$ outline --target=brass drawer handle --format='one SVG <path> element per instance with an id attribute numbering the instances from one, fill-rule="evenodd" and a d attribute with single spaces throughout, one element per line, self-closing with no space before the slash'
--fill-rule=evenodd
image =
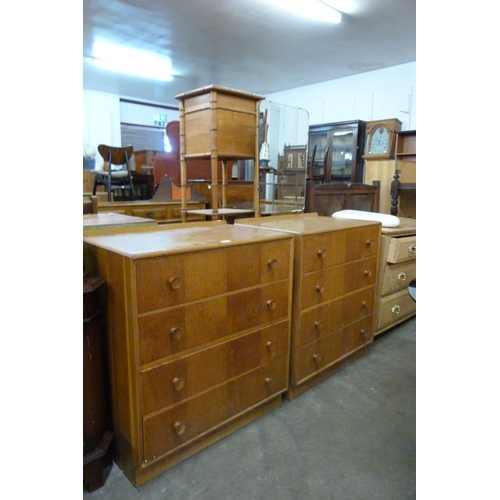
<path id="1" fill-rule="evenodd" d="M 320 249 L 319 251 L 318 249 L 317 255 L 321 258 L 325 258 L 327 253 L 326 250 L 327 249 Z"/>
<path id="2" fill-rule="evenodd" d="M 321 355 L 319 354 L 314 354 L 313 356 L 314 362 L 315 360 L 318 364 L 321 360 Z"/>
<path id="3" fill-rule="evenodd" d="M 401 311 L 401 307 L 399 305 L 395 305 L 391 310 L 392 313 L 396 315 L 400 313 Z"/>
<path id="4" fill-rule="evenodd" d="M 397 279 L 402 282 L 406 281 L 406 277 L 407 277 L 405 272 L 401 272 L 397 275 Z"/>
<path id="5" fill-rule="evenodd" d="M 174 425 L 174 430 L 178 436 L 184 433 L 186 428 L 185 424 L 181 422 L 177 421 Z"/>
<path id="6" fill-rule="evenodd" d="M 266 345 L 268 350 L 272 352 L 275 350 L 276 346 L 274 341 L 268 341 Z"/>
<path id="7" fill-rule="evenodd" d="M 408 248 L 408 252 L 412 254 L 415 254 L 416 256 L 416 244 L 414 244 L 409 247 Z"/>
<path id="8" fill-rule="evenodd" d="M 185 383 L 185 379 L 180 377 L 177 377 L 173 379 L 173 383 L 175 390 L 180 390 L 184 387 Z"/>
<path id="9" fill-rule="evenodd" d="M 322 285 L 317 285 L 316 288 L 317 293 L 319 294 L 323 294 L 324 292 L 324 286 Z"/>
<path id="10" fill-rule="evenodd" d="M 274 300 L 271 299 L 267 301 L 267 305 L 269 309 L 273 310 L 276 309 L 277 305 L 277 302 Z"/>
<path id="11" fill-rule="evenodd" d="M 267 264 L 270 269 L 276 269 L 278 265 L 278 261 L 275 259 L 270 259 Z"/>
<path id="12" fill-rule="evenodd" d="M 169 284 L 172 290 L 177 290 L 181 287 L 182 283 L 182 282 L 181 278 L 177 277 L 174 277 L 169 280 Z"/>
<path id="13" fill-rule="evenodd" d="M 316 321 L 314 325 L 314 326 L 317 330 L 321 331 L 322 327 L 322 321 Z"/>
<path id="14" fill-rule="evenodd" d="M 170 333 L 173 340 L 178 340 L 183 336 L 183 332 L 182 328 L 174 327 L 170 329 Z"/>

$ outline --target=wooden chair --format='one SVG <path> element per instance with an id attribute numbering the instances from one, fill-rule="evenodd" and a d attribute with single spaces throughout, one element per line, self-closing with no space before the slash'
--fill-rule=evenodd
<path id="1" fill-rule="evenodd" d="M 126 190 L 130 190 L 131 200 L 135 199 L 132 176 L 130 169 L 130 163 L 133 153 L 133 146 L 115 147 L 102 144 L 98 146 L 99 153 L 107 164 L 107 170 L 99 171 L 95 171 L 95 175 L 93 191 L 94 196 L 98 185 L 105 185 L 108 195 L 108 201 L 111 201 L 111 194 L 113 190 L 121 189 L 122 193 Z"/>

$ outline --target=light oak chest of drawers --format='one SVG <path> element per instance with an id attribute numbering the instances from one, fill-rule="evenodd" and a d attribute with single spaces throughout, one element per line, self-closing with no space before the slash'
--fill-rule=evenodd
<path id="1" fill-rule="evenodd" d="M 416 219 L 400 218 L 400 225 L 393 228 L 382 228 L 380 260 L 380 274 L 377 293 L 376 321 L 375 336 L 416 314 L 416 303 L 408 293 L 408 285 L 412 279 L 416 278 Z"/>
<path id="2" fill-rule="evenodd" d="M 134 233 L 87 237 L 83 239 L 91 249 L 100 276 L 107 282 L 109 291 L 108 320 L 114 424 L 117 441 L 115 461 L 135 486 L 140 485 L 161 472 L 279 405 L 288 386 L 293 258 L 293 237 L 288 234 L 222 224 L 192 227 L 187 224 L 180 228 Z"/>
<path id="3" fill-rule="evenodd" d="M 294 284 L 292 322 L 290 385 L 285 397 L 292 399 L 332 374 L 367 351 L 367 346 L 373 341 L 375 300 L 381 226 L 379 222 L 350 221 L 333 219 L 312 214 L 297 215 L 255 219 L 243 219 L 236 224 L 253 225 L 271 230 L 294 234 Z"/>

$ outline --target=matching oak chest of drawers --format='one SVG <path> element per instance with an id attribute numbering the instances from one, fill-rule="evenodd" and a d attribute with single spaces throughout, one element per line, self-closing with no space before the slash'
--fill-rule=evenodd
<path id="1" fill-rule="evenodd" d="M 382 228 L 380 259 L 380 272 L 377 295 L 376 321 L 375 336 L 396 325 L 416 314 L 416 303 L 408 293 L 408 286 L 411 280 L 416 278 L 416 219 L 400 218 L 399 226 L 391 228 Z"/>
<path id="2" fill-rule="evenodd" d="M 280 404 L 289 383 L 291 308 L 293 261 L 293 238 L 290 233 L 269 231 L 251 227 L 212 224 L 192 226 L 188 224 L 181 228 L 163 228 L 145 233 L 127 233 L 83 238 L 100 275 L 108 284 L 108 319 L 114 427 L 117 446 L 115 460 L 133 484 L 137 486 Z"/>
<path id="3" fill-rule="evenodd" d="M 376 288 L 381 225 L 377 222 L 351 221 L 334 219 L 313 214 L 239 220 L 236 224 L 249 225 L 294 235 L 294 285 L 292 313 L 291 358 L 290 385 L 285 397 L 292 399 L 358 357 L 366 353 L 368 345 L 373 341 Z"/>

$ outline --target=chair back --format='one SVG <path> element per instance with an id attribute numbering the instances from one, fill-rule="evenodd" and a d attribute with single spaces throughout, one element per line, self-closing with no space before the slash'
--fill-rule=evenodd
<path id="1" fill-rule="evenodd" d="M 98 145 L 98 150 L 103 159 L 108 163 L 109 170 L 124 170 L 123 166 L 126 165 L 126 169 L 130 172 L 130 165 L 129 163 L 132 157 L 133 153 L 133 147 L 132 145 L 121 147 L 116 147 L 110 146 L 103 144 Z M 113 168 L 113 166 L 118 167 L 120 168 Z"/>

